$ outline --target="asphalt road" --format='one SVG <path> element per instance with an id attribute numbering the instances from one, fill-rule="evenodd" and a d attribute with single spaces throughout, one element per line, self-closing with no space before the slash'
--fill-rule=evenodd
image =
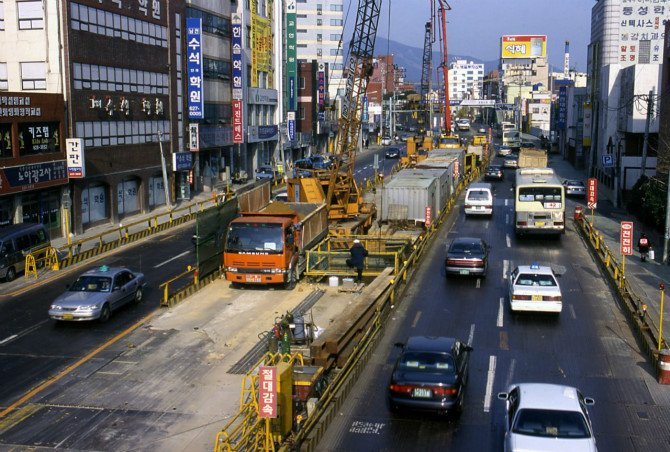
<path id="1" fill-rule="evenodd" d="M 513 382 L 546 382 L 577 386 L 585 395 L 596 398 L 596 405 L 590 409 L 599 449 L 605 451 L 667 450 L 669 409 L 664 389 L 655 382 L 655 373 L 641 353 L 626 321 L 581 239 L 570 223 L 567 233 L 559 238 L 516 238 L 513 233 L 512 172 L 508 171 L 505 181 L 496 183 L 494 215 L 492 219 L 465 219 L 461 209 L 454 212 L 425 257 L 389 324 L 382 341 L 318 447 L 322 451 L 463 450 L 502 451 L 504 412 L 504 403 L 495 396 Z M 386 400 L 386 387 L 399 350 L 392 345 L 414 335 L 451 336 L 470 343 L 474 348 L 470 365 L 470 378 L 466 391 L 464 412 L 460 419 L 410 413 L 392 414 Z M 565 272 L 559 279 L 564 297 L 563 311 L 560 316 L 511 313 L 507 305 L 505 270 L 533 262 L 552 264 Z M 482 237 L 492 245 L 489 273 L 486 278 L 446 278 L 443 273 L 444 245 L 452 238 L 464 235 Z"/>

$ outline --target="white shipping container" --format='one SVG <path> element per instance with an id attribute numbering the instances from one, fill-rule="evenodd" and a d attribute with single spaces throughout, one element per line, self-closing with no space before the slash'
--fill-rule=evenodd
<path id="1" fill-rule="evenodd" d="M 405 176 L 428 177 L 435 177 L 437 180 L 437 203 L 439 211 L 440 212 L 444 209 L 452 193 L 453 181 L 452 169 L 438 168 L 425 168 L 421 169 L 414 168 L 402 169 L 396 175 L 400 177 Z"/>
<path id="2" fill-rule="evenodd" d="M 438 185 L 437 178 L 433 178 L 414 176 L 396 176 L 383 185 L 382 196 L 381 209 L 381 220 L 425 222 L 426 216 L 426 207 L 431 207 L 433 218 L 437 211 L 437 195 Z"/>
<path id="3" fill-rule="evenodd" d="M 447 157 L 443 156 L 437 156 L 433 157 L 429 157 L 416 164 L 416 169 L 447 169 L 450 171 L 451 179 L 451 191 L 454 192 L 463 174 L 463 167 L 461 166 L 457 156 L 451 156 Z M 458 170 L 456 169 L 458 164 Z"/>

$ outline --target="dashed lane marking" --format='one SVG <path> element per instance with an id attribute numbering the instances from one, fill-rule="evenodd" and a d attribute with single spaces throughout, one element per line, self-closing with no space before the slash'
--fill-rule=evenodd
<path id="1" fill-rule="evenodd" d="M 158 268 L 184 256 L 189 254 L 192 251 L 188 250 L 165 261 L 158 264 L 154 266 L 154 268 Z"/>
<path id="2" fill-rule="evenodd" d="M 484 412 L 489 412 L 491 407 L 492 397 L 492 393 L 495 376 L 496 364 L 496 356 L 491 355 L 489 361 L 489 367 L 487 379 L 485 396 L 484 405 Z"/>
<path id="3" fill-rule="evenodd" d="M 470 331 L 468 339 L 468 345 L 472 346 L 474 338 L 475 328 L 475 324 L 471 324 Z"/>
<path id="4" fill-rule="evenodd" d="M 503 327 L 503 323 L 504 303 L 504 299 L 502 296 L 499 300 L 499 306 L 497 320 L 496 326 L 500 328 Z"/>
<path id="5" fill-rule="evenodd" d="M 422 313 L 422 311 L 418 311 L 415 315 L 414 319 L 411 326 L 413 328 L 417 327 L 415 326 L 417 325 Z"/>
<path id="6" fill-rule="evenodd" d="M 506 244 L 508 248 L 511 248 L 511 239 L 509 235 L 510 234 L 506 234 Z"/>

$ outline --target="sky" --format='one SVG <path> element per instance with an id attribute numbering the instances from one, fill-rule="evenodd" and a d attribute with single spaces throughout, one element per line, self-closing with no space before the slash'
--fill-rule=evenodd
<path id="1" fill-rule="evenodd" d="M 565 40 L 570 41 L 570 68 L 586 73 L 587 49 L 590 39 L 591 8 L 596 4 L 596 0 L 445 0 L 453 8 L 446 13 L 448 54 L 466 55 L 486 61 L 499 59 L 501 35 L 547 35 L 547 55 L 550 64 L 556 66 L 554 70 L 563 71 Z M 436 0 L 381 0 L 381 13 L 376 35 L 422 49 L 425 23 L 430 20 L 431 2 Z M 351 39 L 359 0 L 344 1 L 346 26 L 344 40 Z M 433 50 L 439 50 L 436 43 Z M 346 11 L 349 6 L 349 18 Z M 390 28 L 389 23 L 389 7 L 390 11 Z"/>

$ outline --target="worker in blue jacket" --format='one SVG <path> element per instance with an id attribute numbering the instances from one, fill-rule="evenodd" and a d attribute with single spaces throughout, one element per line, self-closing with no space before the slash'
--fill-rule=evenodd
<path id="1" fill-rule="evenodd" d="M 364 266 L 365 258 L 368 254 L 368 252 L 358 239 L 355 239 L 353 245 L 350 250 L 351 258 L 346 260 L 346 264 L 351 268 L 356 268 L 357 272 L 357 282 L 361 282 L 362 278 L 362 273 Z"/>

